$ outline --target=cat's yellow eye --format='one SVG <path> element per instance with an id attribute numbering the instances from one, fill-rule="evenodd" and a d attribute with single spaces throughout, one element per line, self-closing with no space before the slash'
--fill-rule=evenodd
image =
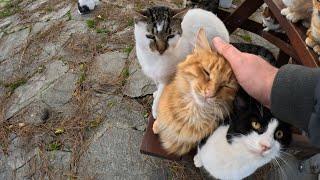
<path id="1" fill-rule="evenodd" d="M 277 139 L 281 139 L 282 138 L 284 134 L 283 135 L 283 131 L 279 130 L 277 132 L 276 130 L 275 136 Z"/>
<path id="2" fill-rule="evenodd" d="M 261 128 L 261 124 L 259 122 L 253 121 L 251 124 L 254 129 L 256 130 L 260 130 Z"/>

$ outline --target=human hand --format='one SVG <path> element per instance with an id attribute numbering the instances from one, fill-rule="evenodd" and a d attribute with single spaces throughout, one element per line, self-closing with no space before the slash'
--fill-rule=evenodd
<path id="1" fill-rule="evenodd" d="M 270 109 L 271 104 L 270 99 L 273 82 L 278 71 L 278 69 L 274 67 L 260 57 L 255 55 L 241 52 L 231 45 L 225 42 L 221 38 L 217 37 L 213 39 L 213 44 L 219 53 L 225 57 L 231 65 L 237 80 L 242 87 L 248 94 L 256 99 L 264 105 Z"/>

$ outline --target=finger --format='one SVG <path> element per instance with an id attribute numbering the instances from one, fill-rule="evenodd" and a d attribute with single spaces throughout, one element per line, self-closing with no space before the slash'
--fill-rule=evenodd
<path id="1" fill-rule="evenodd" d="M 242 53 L 237 49 L 230 44 L 225 42 L 219 37 L 215 37 L 213 40 L 213 44 L 219 53 L 223 55 L 231 64 L 231 65 L 235 65 L 241 63 L 242 63 Z"/>

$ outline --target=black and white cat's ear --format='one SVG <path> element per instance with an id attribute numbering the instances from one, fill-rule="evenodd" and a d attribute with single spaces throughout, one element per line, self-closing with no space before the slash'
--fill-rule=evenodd
<path id="1" fill-rule="evenodd" d="M 147 10 L 141 10 L 139 11 L 134 11 L 134 17 L 135 23 L 140 22 L 146 22 L 148 18 L 147 17 Z"/>
<path id="2" fill-rule="evenodd" d="M 174 13 L 173 17 L 174 19 L 178 19 L 182 20 L 186 13 L 188 12 L 189 8 L 184 8 L 182 9 L 173 9 L 173 15 Z"/>
<path id="3" fill-rule="evenodd" d="M 211 48 L 209 43 L 204 29 L 202 28 L 201 27 L 197 34 L 195 45 L 194 51 L 196 52 L 199 51 L 203 51 L 203 50 L 207 51 L 211 51 Z"/>

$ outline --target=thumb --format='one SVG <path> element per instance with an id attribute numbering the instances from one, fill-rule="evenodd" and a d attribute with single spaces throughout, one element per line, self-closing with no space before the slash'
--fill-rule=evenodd
<path id="1" fill-rule="evenodd" d="M 213 42 L 214 47 L 217 49 L 218 53 L 219 53 L 225 57 L 229 62 L 232 65 L 230 66 L 235 66 L 243 61 L 242 56 L 242 52 L 241 52 L 233 46 L 230 44 L 225 42 L 219 37 L 215 37 L 212 42 Z"/>

